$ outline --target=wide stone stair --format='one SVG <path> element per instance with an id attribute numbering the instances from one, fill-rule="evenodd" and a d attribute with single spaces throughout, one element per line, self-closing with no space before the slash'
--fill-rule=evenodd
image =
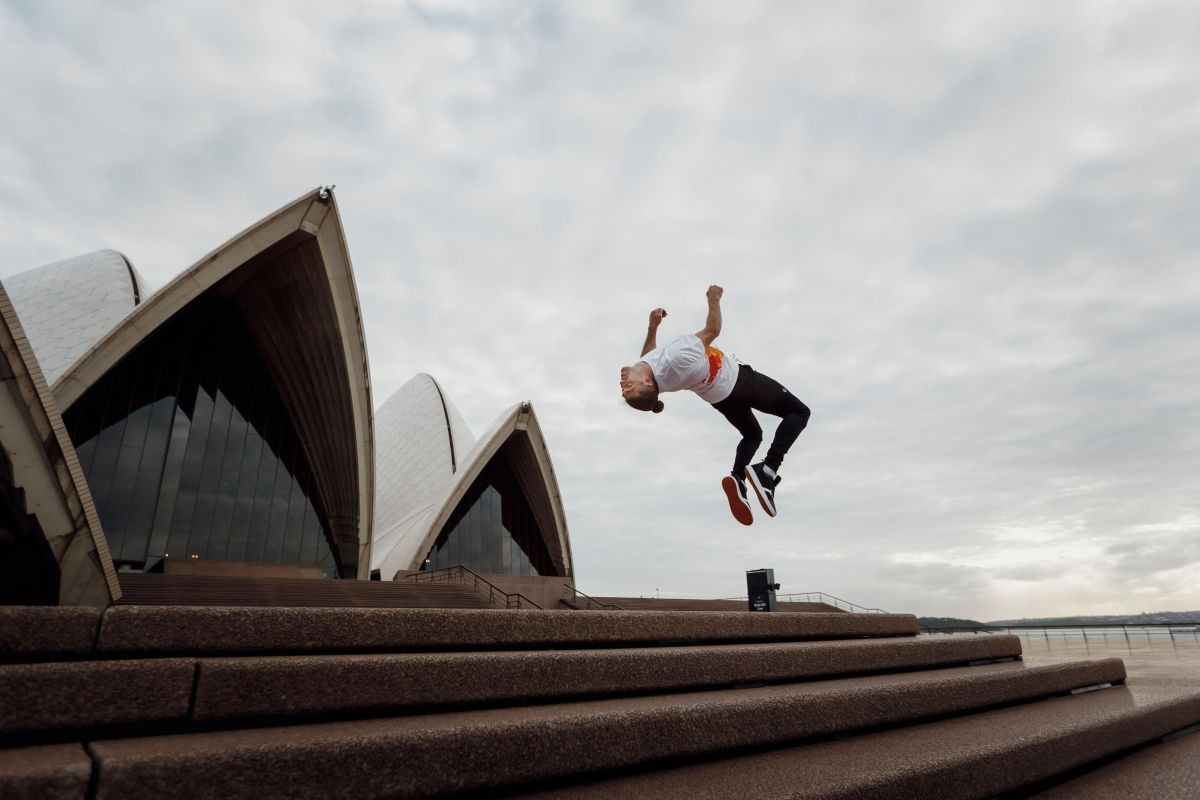
<path id="1" fill-rule="evenodd" d="M 121 573 L 119 579 L 123 594 L 119 604 L 126 605 L 345 607 L 381 608 L 492 608 L 500 605 L 486 594 L 464 584 L 442 583 L 438 584 L 298 578 L 202 576 L 149 573 Z"/>
<path id="2" fill-rule="evenodd" d="M 108 608 L 0 607 L 0 798 L 232 798 L 485 796 L 715 798 L 965 798 L 1031 795 L 1080 798 L 1197 796 L 1196 737 L 1183 735 L 1200 721 L 1200 682 L 1128 682 L 1121 660 L 1022 660 L 1019 639 L 1008 635 L 918 636 L 915 617 L 889 614 L 610 611 L 164 606 L 131 605 Z M 1133 787 L 1122 795 L 1109 791 L 1118 779 Z"/>

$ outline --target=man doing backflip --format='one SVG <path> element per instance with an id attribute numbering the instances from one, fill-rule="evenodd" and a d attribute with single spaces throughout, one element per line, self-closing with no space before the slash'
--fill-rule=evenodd
<path id="1" fill-rule="evenodd" d="M 705 326 L 697 333 L 673 338 L 660 347 L 656 346 L 657 329 L 667 313 L 662 307 L 651 310 L 648 330 L 639 361 L 620 370 L 620 383 L 623 397 L 628 405 L 639 410 L 660 413 L 665 406 L 659 398 L 660 393 L 687 390 L 693 391 L 720 412 L 741 434 L 731 473 L 721 481 L 734 517 L 745 526 L 753 522 L 746 481 L 750 483 L 767 515 L 776 516 L 775 490 L 780 481 L 778 472 L 785 455 L 810 418 L 810 409 L 776 381 L 744 364 L 734 362 L 712 344 L 721 332 L 722 318 L 720 304 L 724 289 L 714 284 L 707 289 L 708 312 Z M 762 441 L 762 430 L 754 415 L 753 409 L 782 418 L 763 462 L 749 464 Z"/>

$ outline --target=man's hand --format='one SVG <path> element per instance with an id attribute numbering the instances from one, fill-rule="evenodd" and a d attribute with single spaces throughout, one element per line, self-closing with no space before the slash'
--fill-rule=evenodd
<path id="1" fill-rule="evenodd" d="M 710 285 L 707 290 L 706 296 L 709 303 L 719 302 L 723 295 L 723 288 L 717 285 Z"/>
<path id="2" fill-rule="evenodd" d="M 648 330 L 642 349 L 641 355 L 644 356 L 649 352 L 656 348 L 656 332 L 662 320 L 667 314 L 666 310 L 662 308 L 656 308 L 650 312 Z"/>

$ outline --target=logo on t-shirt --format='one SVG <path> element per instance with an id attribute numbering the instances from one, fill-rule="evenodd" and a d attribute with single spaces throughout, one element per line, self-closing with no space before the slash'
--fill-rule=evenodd
<path id="1" fill-rule="evenodd" d="M 706 346 L 706 354 L 708 359 L 709 367 L 708 376 L 706 381 L 706 385 L 711 385 L 714 381 L 719 373 L 723 364 L 724 355 L 722 351 L 711 346 Z"/>

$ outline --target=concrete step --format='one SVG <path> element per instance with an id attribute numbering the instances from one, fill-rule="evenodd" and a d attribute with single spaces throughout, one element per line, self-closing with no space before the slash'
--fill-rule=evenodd
<path id="1" fill-rule="evenodd" d="M 595 611 L 586 614 L 551 610 L 177 607 L 119 606 L 108 609 L 103 618 L 95 653 L 108 658 L 128 654 L 232 654 L 393 651 L 539 649 L 695 643 L 790 641 L 915 635 L 917 628 L 915 616 L 884 614 L 768 614 L 744 612 L 655 612 Z"/>
<path id="2" fill-rule="evenodd" d="M 0 606 L 0 662 L 49 659 L 89 655 L 94 650 L 102 615 L 99 610 L 87 607 L 21 606 Z"/>
<path id="3" fill-rule="evenodd" d="M 142 797 L 180 791 L 196 797 L 421 796 L 459 792 L 549 792 L 544 796 L 787 797 L 976 797 L 1025 790 L 1100 792 L 1120 775 L 1086 783 L 1079 772 L 1200 721 L 1200 686 L 1176 684 L 1099 688 L 1125 679 L 1122 661 L 1011 660 L 1020 654 L 1019 638 L 999 635 L 917 637 L 914 616 L 881 614 L 618 611 L 575 612 L 472 609 L 130 606 L 106 610 L 0 607 L 0 797 Z M 1146 749 L 1130 760 L 1129 785 L 1191 788 L 1190 747 Z M 1142 758 L 1156 775 L 1171 753 L 1170 778 L 1155 783 L 1136 771 Z"/>
<path id="4" fill-rule="evenodd" d="M 964 636 L 892 638 L 734 645 L 589 650 L 145 659 L 0 665 L 0 734 L 40 731 L 60 731 L 132 723 L 211 721 L 261 717 L 310 717 L 348 713 L 381 715 L 402 709 L 530 703 L 579 697 L 602 697 L 811 680 L 836 676 L 917 670 L 1020 657 L 1021 645 L 1017 636 Z"/>
<path id="5" fill-rule="evenodd" d="M 367 655 L 201 659 L 193 714 L 196 719 L 223 719 L 242 716 L 298 715 L 455 705 L 518 704 L 575 698 L 617 696 L 804 681 L 838 676 L 915 670 L 1020 656 L 1020 640 L 1016 637 L 965 637 L 936 641 L 924 639 L 886 639 L 627 649 L 434 654 Z"/>
<path id="6" fill-rule="evenodd" d="M 747 748 L 759 748 L 1065 693 L 1076 687 L 1118 680 L 1125 674 L 1119 659 L 1028 667 L 1017 662 L 746 689 L 735 689 L 343 722 L 91 742 L 98 767 L 97 798 L 160 797 L 187 785 L 191 797 L 322 797 L 336 795 L 423 797 L 458 791 L 474 791 L 609 770 L 627 769 L 679 758 L 703 758 Z M 606 796 L 650 796 L 634 792 Z"/>
<path id="7" fill-rule="evenodd" d="M 1193 729 L 1183 735 L 1166 742 L 1157 742 L 1132 754 L 1034 795 L 1037 800 L 1110 800 L 1115 797 L 1124 800 L 1194 800 L 1200 796 L 1200 730 Z"/>
<path id="8" fill-rule="evenodd" d="M 915 616 L 895 614 L 825 614 L 789 615 L 742 612 L 647 612 L 597 611 L 586 614 L 555 610 L 144 606 L 113 606 L 102 613 L 92 609 L 40 606 L 0 606 L 0 662 L 47 661 L 68 657 L 116 658 L 129 655 L 231 654 L 523 649 L 574 647 L 653 646 L 663 644 L 792 641 L 917 635 Z"/>
<path id="9" fill-rule="evenodd" d="M 78 736 L 72 731 L 93 726 L 187 719 L 189 712 L 197 668 L 195 659 L 151 659 L 18 664 L 0 664 L 0 734 L 12 741 L 13 735 L 42 731 L 59 731 L 66 737 Z"/>
<path id="10" fill-rule="evenodd" d="M 0 796 L 8 800 L 53 800 L 59 798 L 86 798 L 94 762 L 80 743 L 18 748 L 0 751 Z"/>
<path id="11" fill-rule="evenodd" d="M 598 800 L 616 797 L 705 798 L 712 800 L 744 800 L 750 796 L 782 800 L 864 800 L 872 798 L 984 798 L 1011 792 L 1054 775 L 1152 741 L 1200 721 L 1200 687 L 1180 685 L 1138 685 L 1134 684 L 948 719 L 900 729 L 633 774 L 562 785 L 511 795 L 546 800 Z M 1126 797 L 1117 793 L 1099 796 L 1107 798 Z"/>
<path id="12" fill-rule="evenodd" d="M 490 608 L 498 606 L 482 593 L 465 584 L 443 583 L 439 584 L 293 578 L 181 575 L 146 573 L 122 573 L 119 577 L 123 593 L 119 605 L 241 606 L 330 607 L 355 608 Z"/>

